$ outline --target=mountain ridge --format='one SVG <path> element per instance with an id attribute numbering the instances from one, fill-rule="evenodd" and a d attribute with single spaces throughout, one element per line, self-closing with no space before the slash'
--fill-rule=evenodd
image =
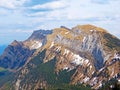
<path id="1" fill-rule="evenodd" d="M 107 31 L 101 28 L 91 25 L 78 25 L 70 29 L 64 26 L 62 26 L 59 28 L 55 28 L 51 33 L 46 35 L 45 41 L 42 47 L 37 48 L 36 50 L 29 60 L 24 64 L 24 66 L 19 69 L 16 73 L 15 78 L 12 82 L 11 87 L 13 86 L 16 90 L 21 90 L 21 89 L 25 90 L 30 89 L 30 90 L 35 89 L 47 89 L 55 87 L 55 88 L 59 87 L 55 84 L 59 84 L 59 86 L 69 85 L 74 86 L 75 84 L 75 88 L 86 86 L 90 87 L 91 88 L 85 90 L 95 89 L 96 90 L 102 88 L 105 84 L 110 82 L 112 84 L 110 84 L 104 89 L 102 90 L 105 90 L 116 83 L 120 84 L 120 40 L 107 32 Z M 35 33 L 35 37 L 36 36 L 42 37 L 42 34 L 36 35 Z M 29 39 L 27 40 L 32 42 L 29 43 L 33 43 L 35 42 Z M 28 46 L 31 50 L 31 45 L 29 44 L 30 46 Z M 35 38 L 33 37 L 31 36 L 31 38 Z"/>

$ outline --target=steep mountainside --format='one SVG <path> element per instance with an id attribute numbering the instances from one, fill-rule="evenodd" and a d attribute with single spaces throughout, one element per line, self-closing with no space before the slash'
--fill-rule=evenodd
<path id="1" fill-rule="evenodd" d="M 47 34 L 51 34 L 53 32 L 49 30 L 44 31 L 46 30 L 37 30 L 39 31 L 34 31 L 32 35 L 26 40 L 22 42 L 20 40 L 20 42 L 15 40 L 9 45 L 8 46 L 4 51 L 2 55 L 0 57 L 0 67 L 11 69 L 13 70 L 14 68 L 15 70 L 23 66 L 27 60 L 27 59 L 31 57 L 36 50 L 37 49 L 44 45 L 44 44 L 46 41 L 46 36 Z"/>
<path id="2" fill-rule="evenodd" d="M 79 25 L 71 29 L 69 29 L 63 26 L 59 28 L 54 29 L 52 34 L 47 35 L 47 39 L 45 41 L 44 46 L 36 50 L 30 60 L 18 71 L 16 73 L 15 77 L 13 81 L 10 81 L 9 88 L 8 90 L 12 89 L 19 90 L 42 90 L 40 89 L 57 90 L 61 89 L 66 90 L 89 90 L 93 89 L 112 90 L 109 88 L 114 88 L 115 84 L 119 86 L 120 82 L 120 40 L 114 36 L 110 34 L 105 30 L 101 28 L 91 25 Z M 4 90 L 6 86 L 5 84 L 2 88 Z M 42 36 L 37 35 L 35 36 L 40 37 Z"/>
<path id="3" fill-rule="evenodd" d="M 90 85 L 92 88 L 97 89 L 101 87 L 107 82 L 112 80 L 113 79 L 120 83 L 120 40 L 115 37 L 107 32 L 107 31 L 101 28 L 95 26 L 89 25 L 79 25 L 71 29 L 67 29 L 66 27 L 57 28 L 53 30 L 53 33 L 47 36 L 47 40 L 46 44 L 42 47 L 38 54 L 24 67 L 21 70 L 17 76 L 16 75 L 17 79 L 14 81 L 16 90 L 24 89 L 26 90 L 27 89 L 48 88 L 52 85 L 53 86 L 60 83 L 74 85 L 82 85 L 80 84 L 86 85 Z"/>

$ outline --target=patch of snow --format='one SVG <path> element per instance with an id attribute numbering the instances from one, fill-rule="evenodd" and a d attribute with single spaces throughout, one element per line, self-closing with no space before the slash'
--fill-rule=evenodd
<path id="1" fill-rule="evenodd" d="M 114 88 L 114 85 L 110 85 L 110 88 Z"/>
<path id="2" fill-rule="evenodd" d="M 120 59 L 120 55 L 119 54 L 115 54 L 114 57 L 114 59 Z"/>
<path id="3" fill-rule="evenodd" d="M 106 55 L 105 59 L 104 57 L 104 62 L 108 60 L 111 55 L 112 54 L 107 54 L 109 55 Z M 104 53 L 105 53 L 105 52 L 104 51 Z"/>
<path id="4" fill-rule="evenodd" d="M 75 68 L 69 68 L 68 72 L 74 69 Z"/>
<path id="5" fill-rule="evenodd" d="M 54 46 L 54 42 L 52 42 L 50 48 Z"/>
<path id="6" fill-rule="evenodd" d="M 35 41 L 31 48 L 33 49 L 37 49 L 41 47 L 42 45 L 42 43 L 38 41 Z"/>
<path id="7" fill-rule="evenodd" d="M 91 71 L 92 67 L 90 64 L 90 69 Z"/>
<path id="8" fill-rule="evenodd" d="M 85 59 L 81 57 L 77 54 L 74 54 L 73 57 L 73 59 L 71 63 L 75 64 L 76 65 L 80 65 L 84 64 L 88 66 L 90 65 L 89 60 L 87 59 Z"/>
<path id="9" fill-rule="evenodd" d="M 95 30 L 90 30 L 92 32 Z"/>
<path id="10" fill-rule="evenodd" d="M 83 43 L 85 41 L 86 37 L 84 37 L 83 39 Z"/>
<path id="11" fill-rule="evenodd" d="M 102 82 L 100 80 L 99 85 L 97 85 L 96 89 L 97 89 L 101 87 L 102 87 Z"/>
<path id="12" fill-rule="evenodd" d="M 91 73 L 94 74 L 94 71 Z"/>
<path id="13" fill-rule="evenodd" d="M 96 84 L 97 82 L 97 77 L 94 77 L 91 82 L 90 85 L 92 86 Z"/>
<path id="14" fill-rule="evenodd" d="M 66 50 L 67 55 L 70 51 L 68 50 Z"/>
<path id="15" fill-rule="evenodd" d="M 87 64 L 88 64 L 89 60 L 87 58 L 84 63 Z"/>
<path id="16" fill-rule="evenodd" d="M 94 81 L 98 78 L 96 77 L 94 77 L 93 80 Z"/>
<path id="17" fill-rule="evenodd" d="M 99 87 L 102 87 L 102 83 L 100 83 Z"/>
<path id="18" fill-rule="evenodd" d="M 104 67 L 100 69 L 99 72 L 101 72 L 104 68 Z"/>
<path id="19" fill-rule="evenodd" d="M 42 43 L 39 43 L 36 48 L 38 49 L 39 48 L 42 46 Z"/>
<path id="20" fill-rule="evenodd" d="M 84 59 L 78 55 L 76 53 L 74 56 L 74 60 L 71 62 L 77 65 L 79 65 L 83 64 Z"/>
<path id="21" fill-rule="evenodd" d="M 66 49 L 65 50 L 63 55 L 68 54 L 70 51 Z"/>
<path id="22" fill-rule="evenodd" d="M 68 70 L 70 68 L 68 67 L 64 67 L 63 70 Z"/>
<path id="23" fill-rule="evenodd" d="M 102 84 L 101 81 L 97 87 L 98 88 L 102 87 Z"/>
<path id="24" fill-rule="evenodd" d="M 16 90 L 19 90 L 20 82 L 22 82 L 18 79 L 16 82 Z"/>
<path id="25" fill-rule="evenodd" d="M 84 84 L 85 83 L 91 79 L 89 77 L 85 77 L 83 80 Z"/>
<path id="26" fill-rule="evenodd" d="M 89 62 L 87 66 L 91 65 L 90 64 Z"/>
<path id="27" fill-rule="evenodd" d="M 65 34 L 68 34 L 70 32 L 65 32 Z"/>
<path id="28" fill-rule="evenodd" d="M 118 79 L 119 84 L 120 83 L 120 79 Z"/>

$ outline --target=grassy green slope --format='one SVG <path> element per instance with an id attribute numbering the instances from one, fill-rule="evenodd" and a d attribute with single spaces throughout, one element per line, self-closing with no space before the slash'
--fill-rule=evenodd
<path id="1" fill-rule="evenodd" d="M 119 50 L 117 51 L 120 52 L 120 40 L 117 38 L 107 33 L 105 33 L 104 35 L 104 39 L 105 38 L 107 42 L 106 45 L 111 49 Z"/>

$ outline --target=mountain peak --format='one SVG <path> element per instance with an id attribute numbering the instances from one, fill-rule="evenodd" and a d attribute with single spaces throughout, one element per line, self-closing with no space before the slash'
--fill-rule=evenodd
<path id="1" fill-rule="evenodd" d="M 52 33 L 52 30 L 45 30 L 39 29 L 41 30 L 35 30 L 32 34 L 27 40 L 37 40 L 45 38 L 45 36 Z"/>
<path id="2" fill-rule="evenodd" d="M 104 29 L 90 24 L 87 24 L 83 25 L 78 25 L 72 29 L 75 30 L 77 29 L 80 30 L 84 32 L 94 32 L 92 31 L 101 32 L 108 32 Z"/>
<path id="3" fill-rule="evenodd" d="M 19 45 L 21 43 L 19 42 L 16 40 L 15 40 L 10 44 L 13 46 Z"/>
<path id="4" fill-rule="evenodd" d="M 28 40 L 39 40 L 40 38 L 44 38 L 43 33 L 42 35 L 41 30 L 37 30 L 35 31 L 34 31 L 30 37 L 29 36 Z"/>
<path id="5" fill-rule="evenodd" d="M 65 26 L 61 26 L 60 28 L 62 28 L 70 30 L 70 29 Z"/>

